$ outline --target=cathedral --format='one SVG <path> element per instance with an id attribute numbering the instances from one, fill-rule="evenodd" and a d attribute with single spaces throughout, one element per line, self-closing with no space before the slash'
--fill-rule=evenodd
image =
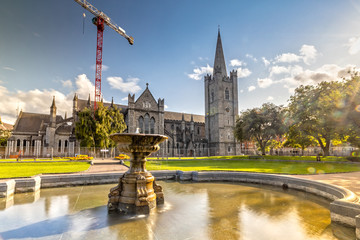
<path id="1" fill-rule="evenodd" d="M 102 103 L 107 107 L 117 106 L 123 114 L 127 127 L 126 132 L 133 133 L 138 129 L 144 134 L 162 134 L 167 136 L 168 140 L 162 144 L 161 149 L 157 154 L 161 156 L 190 157 L 240 154 L 240 144 L 236 142 L 233 132 L 238 111 L 238 100 L 237 71 L 231 71 L 229 77 L 227 73 L 220 33 L 218 33 L 214 64 L 213 74 L 204 77 L 205 94 L 205 116 L 185 113 L 165 111 L 165 100 L 160 98 L 156 100 L 152 94 L 147 83 L 146 88 L 137 99 L 134 95 L 128 94 L 128 105 L 121 105 L 112 103 Z M 56 102 L 54 96 L 50 109 L 50 114 L 27 113 L 21 111 L 15 123 L 12 135 L 9 139 L 6 151 L 8 155 L 20 152 L 25 156 L 70 156 L 80 153 L 80 145 L 75 136 L 74 131 L 78 113 L 86 107 L 92 109 L 94 104 L 89 97 L 87 100 L 81 99 L 75 94 L 73 101 L 72 117 L 56 115 Z"/>

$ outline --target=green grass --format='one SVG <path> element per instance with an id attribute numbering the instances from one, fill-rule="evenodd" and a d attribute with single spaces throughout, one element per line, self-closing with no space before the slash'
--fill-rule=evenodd
<path id="1" fill-rule="evenodd" d="M 86 162 L 57 162 L 49 163 L 45 162 L 41 163 L 37 162 L 38 163 L 0 163 L 0 178 L 28 177 L 33 176 L 38 174 L 53 173 L 67 173 L 83 171 L 87 170 L 90 166 L 90 163 Z"/>
<path id="2" fill-rule="evenodd" d="M 175 160 L 179 159 L 184 160 L 208 160 L 213 159 L 217 160 L 246 159 L 254 159 L 275 160 L 285 160 L 294 161 L 292 160 L 301 161 L 316 161 L 316 156 L 272 156 L 274 155 L 258 156 L 239 155 L 237 156 L 223 156 L 201 157 L 184 157 L 178 158 L 180 157 L 161 158 L 159 159 L 166 160 Z M 328 157 L 321 157 L 321 161 L 335 161 L 342 162 L 349 161 L 344 157 L 326 156 Z M 149 160 L 158 160 L 158 158 L 146 158 Z"/>
<path id="3" fill-rule="evenodd" d="M 220 161 L 208 160 L 180 160 L 178 161 L 147 161 L 146 166 L 147 170 L 171 170 L 194 171 L 239 171 L 252 172 L 267 173 L 290 174 L 309 174 L 324 173 L 347 172 L 360 171 L 360 164 L 355 164 L 337 163 L 325 162 L 315 163 L 311 162 L 307 163 L 295 162 L 281 162 L 257 160 L 224 160 Z"/>

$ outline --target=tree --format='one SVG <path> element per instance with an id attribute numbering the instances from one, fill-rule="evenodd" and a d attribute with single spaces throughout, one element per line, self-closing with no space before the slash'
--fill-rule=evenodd
<path id="1" fill-rule="evenodd" d="M 314 138 L 308 135 L 301 131 L 300 132 L 300 128 L 295 124 L 291 126 L 285 136 L 286 136 L 286 140 L 283 145 L 284 146 L 286 147 L 301 148 L 302 152 L 302 155 L 304 155 L 304 150 L 308 147 L 316 144 L 318 142 L 314 141 Z"/>
<path id="2" fill-rule="evenodd" d="M 330 144 L 332 140 L 341 140 L 343 135 L 344 125 L 346 117 L 343 113 L 344 109 L 344 102 L 343 104 L 344 97 L 343 84 L 339 82 L 322 82 L 315 86 L 301 86 L 296 89 L 294 95 L 290 97 L 289 110 L 291 118 L 293 121 L 292 127 L 296 127 L 298 132 L 299 130 L 303 137 L 308 136 L 312 136 L 317 142 L 322 149 L 325 156 L 329 155 Z"/>
<path id="3" fill-rule="evenodd" d="M 344 104 L 346 116 L 346 130 L 345 134 L 348 142 L 357 147 L 360 148 L 360 78 L 359 74 L 356 72 L 351 74 L 351 78 L 344 83 L 344 87 L 346 94 L 346 96 L 344 100 Z"/>
<path id="4" fill-rule="evenodd" d="M 75 127 L 75 133 L 76 137 L 80 140 L 80 145 L 83 147 L 97 147 L 106 148 L 115 146 L 115 143 L 108 137 L 113 133 L 122 132 L 126 129 L 126 125 L 124 121 L 123 115 L 116 106 L 108 108 L 103 106 L 100 102 L 94 114 L 91 110 L 86 108 L 82 111 L 78 113 L 78 120 Z"/>
<path id="5" fill-rule="evenodd" d="M 265 155 L 267 145 L 268 145 L 270 140 L 275 139 L 285 133 L 286 127 L 284 123 L 284 115 L 282 107 L 280 107 L 270 103 L 265 103 L 259 108 L 249 109 L 241 113 L 240 117 L 237 119 L 235 128 L 234 133 L 235 137 L 240 141 L 248 140 L 249 141 L 256 141 L 263 155 Z"/>

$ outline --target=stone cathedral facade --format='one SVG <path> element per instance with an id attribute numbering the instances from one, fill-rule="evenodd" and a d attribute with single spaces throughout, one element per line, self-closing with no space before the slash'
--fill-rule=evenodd
<path id="1" fill-rule="evenodd" d="M 222 46 L 220 32 L 218 34 L 215 56 L 213 75 L 208 75 L 204 77 L 205 93 L 205 116 L 185 113 L 165 111 L 165 100 L 160 98 L 156 100 L 147 85 L 143 93 L 136 99 L 134 94 L 128 94 L 128 105 L 122 105 L 111 103 L 102 103 L 108 107 L 116 107 L 120 109 L 127 125 L 127 132 L 135 132 L 138 127 L 142 133 L 167 135 L 168 140 L 162 144 L 161 150 L 156 154 L 166 156 L 192 156 L 235 155 L 240 153 L 240 146 L 236 141 L 233 134 L 233 129 L 238 111 L 237 71 L 232 71 L 228 77 Z M 93 103 L 89 96 L 88 100 L 81 99 L 75 94 L 73 101 L 72 117 L 57 115 L 55 97 L 50 107 L 50 114 L 43 114 L 20 112 L 15 124 L 11 137 L 8 142 L 7 155 L 19 152 L 26 156 L 47 156 L 51 155 L 58 156 L 73 155 L 80 152 L 79 143 L 75 137 L 74 130 L 78 113 L 86 107 L 92 109 Z"/>

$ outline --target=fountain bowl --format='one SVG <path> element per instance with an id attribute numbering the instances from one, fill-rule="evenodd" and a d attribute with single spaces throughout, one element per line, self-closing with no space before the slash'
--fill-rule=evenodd
<path id="1" fill-rule="evenodd" d="M 146 171 L 146 157 L 160 149 L 159 144 L 167 139 L 165 135 L 153 134 L 125 133 L 118 133 L 110 135 L 110 139 L 116 143 L 119 150 L 130 155 L 130 168 L 123 176 L 119 178 L 119 182 L 117 186 L 110 189 L 108 205 L 108 211 L 113 212 L 115 211 L 127 214 L 149 214 L 152 209 L 156 208 L 156 206 L 164 203 L 164 194 L 161 186 L 157 185 L 154 178 L 151 173 Z"/>

